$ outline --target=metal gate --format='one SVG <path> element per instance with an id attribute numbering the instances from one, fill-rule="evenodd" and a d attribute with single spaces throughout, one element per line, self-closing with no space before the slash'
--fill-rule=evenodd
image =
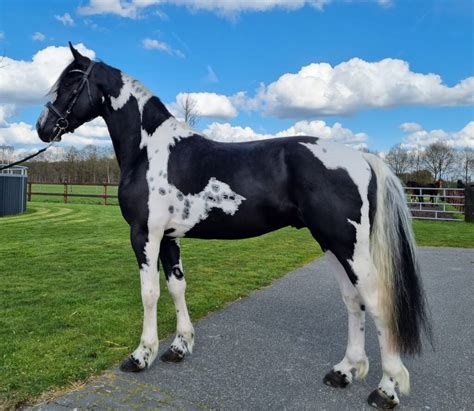
<path id="1" fill-rule="evenodd" d="M 408 206 L 414 219 L 452 221 L 464 221 L 465 205 L 465 190 L 462 188 L 441 188 L 419 187 L 405 187 L 405 192 L 407 196 Z"/>

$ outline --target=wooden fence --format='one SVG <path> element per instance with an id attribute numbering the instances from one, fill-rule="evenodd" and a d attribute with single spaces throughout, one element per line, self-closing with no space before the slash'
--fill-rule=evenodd
<path id="1" fill-rule="evenodd" d="M 91 183 L 69 183 L 66 180 L 62 183 L 28 182 L 27 195 L 28 201 L 32 201 L 32 196 L 62 196 L 64 203 L 68 203 L 68 199 L 71 197 L 92 198 L 99 198 L 103 199 L 103 204 L 108 206 L 108 199 L 117 199 L 119 196 L 109 193 L 109 187 L 118 187 L 118 184 L 111 184 L 105 182 L 101 184 Z M 82 193 L 72 193 L 71 188 L 78 186 L 89 186 L 102 187 L 102 194 Z M 40 191 L 33 191 L 34 185 L 39 185 L 43 186 L 48 185 L 63 186 L 64 188 L 62 192 Z"/>

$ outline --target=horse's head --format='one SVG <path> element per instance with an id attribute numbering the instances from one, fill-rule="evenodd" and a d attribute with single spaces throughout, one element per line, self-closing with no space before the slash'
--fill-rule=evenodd
<path id="1" fill-rule="evenodd" d="M 62 135 L 69 132 L 73 132 L 77 128 L 84 123 L 93 119 L 101 113 L 102 105 L 102 93 L 98 86 L 97 79 L 97 70 L 94 62 L 82 55 L 69 43 L 70 48 L 74 58 L 73 62 L 67 66 L 53 87 L 51 93 L 53 97 L 51 101 L 47 103 L 37 122 L 36 127 L 38 134 L 42 141 L 49 142 L 55 140 L 59 141 Z"/>

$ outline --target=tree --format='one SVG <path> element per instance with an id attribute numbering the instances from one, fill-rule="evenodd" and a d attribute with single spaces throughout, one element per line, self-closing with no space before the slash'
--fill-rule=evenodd
<path id="1" fill-rule="evenodd" d="M 436 142 L 429 145 L 424 152 L 422 157 L 422 161 L 426 168 L 433 174 L 434 180 L 441 179 L 454 163 L 455 159 L 455 155 L 454 150 L 443 142 Z"/>
<path id="2" fill-rule="evenodd" d="M 183 115 L 185 123 L 189 126 L 194 127 L 198 120 L 198 115 L 199 113 L 197 107 L 197 102 L 190 94 L 186 94 L 185 97 L 181 98 L 179 103 L 180 109 Z"/>
<path id="3" fill-rule="evenodd" d="M 4 163 L 7 164 L 11 162 L 12 162 L 13 158 L 14 148 L 13 146 L 4 145 L 0 145 L 0 164 Z"/>
<path id="4" fill-rule="evenodd" d="M 460 153 L 462 169 L 462 174 L 464 182 L 467 183 L 471 180 L 471 177 L 474 172 L 474 150 L 471 148 L 467 147 Z"/>
<path id="5" fill-rule="evenodd" d="M 419 150 L 415 150 L 409 154 L 410 168 L 412 173 L 418 173 L 423 170 L 422 169 L 422 160 L 423 154 Z"/>
<path id="6" fill-rule="evenodd" d="M 390 149 L 386 157 L 386 161 L 392 169 L 396 175 L 400 177 L 403 173 L 404 174 L 408 172 L 411 164 L 411 159 L 408 150 L 402 147 L 401 144 L 397 144 Z"/>

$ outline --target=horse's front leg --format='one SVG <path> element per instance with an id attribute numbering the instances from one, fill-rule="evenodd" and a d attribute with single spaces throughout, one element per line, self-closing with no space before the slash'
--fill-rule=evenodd
<path id="1" fill-rule="evenodd" d="M 131 240 L 137 259 L 140 270 L 141 290 L 142 303 L 144 308 L 143 329 L 139 346 L 135 350 L 121 365 L 120 370 L 130 372 L 137 372 L 151 366 L 157 355 L 159 345 L 157 327 L 157 304 L 160 294 L 158 259 L 160 245 L 163 235 L 163 230 L 156 230 L 152 233 L 145 229 L 132 225 L 131 232 Z"/>
<path id="2" fill-rule="evenodd" d="M 177 318 L 177 331 L 176 336 L 169 349 L 161 356 L 161 360 L 167 362 L 181 362 L 187 353 L 192 353 L 194 342 L 194 330 L 189 316 L 185 298 L 186 282 L 180 255 L 179 240 L 164 237 L 161 244 L 160 255 L 167 283 L 168 289 L 173 299 L 175 306 Z"/>

